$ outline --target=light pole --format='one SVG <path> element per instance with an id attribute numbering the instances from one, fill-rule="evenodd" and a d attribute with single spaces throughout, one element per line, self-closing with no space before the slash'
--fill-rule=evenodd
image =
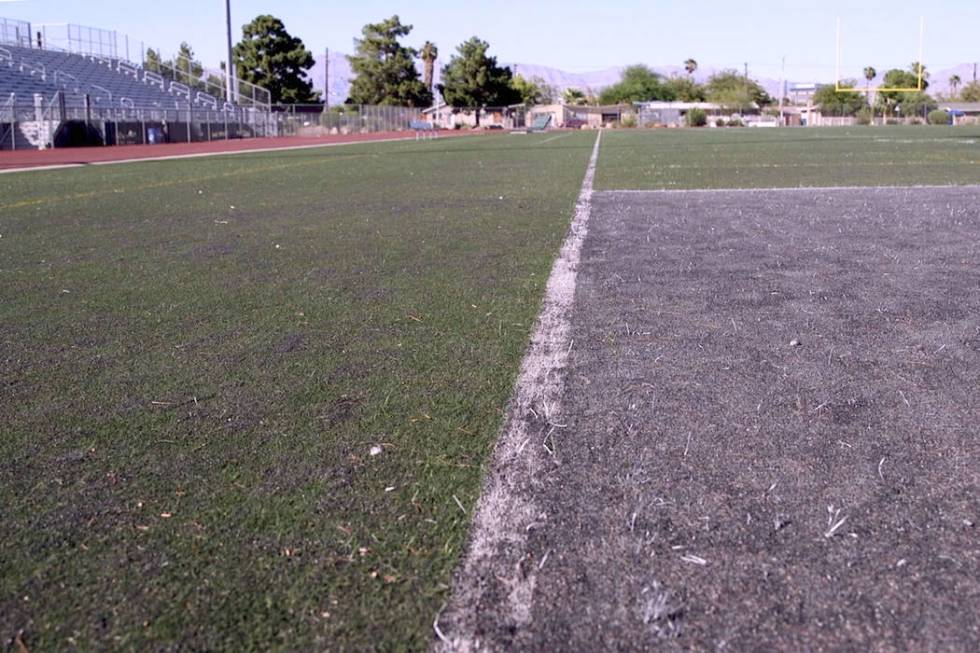
<path id="1" fill-rule="evenodd" d="M 226 18 L 227 46 L 226 81 L 226 98 L 228 103 L 234 103 L 233 99 L 234 95 L 234 85 L 235 73 L 233 61 L 232 30 L 230 0 L 225 0 Z"/>

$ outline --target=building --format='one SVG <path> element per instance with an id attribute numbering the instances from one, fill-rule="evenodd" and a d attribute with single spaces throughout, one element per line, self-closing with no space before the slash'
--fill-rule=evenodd
<path id="1" fill-rule="evenodd" d="M 957 125 L 968 124 L 980 124 L 980 102 L 944 102 L 939 105 L 939 108 L 952 114 L 953 118 L 953 124 Z"/>

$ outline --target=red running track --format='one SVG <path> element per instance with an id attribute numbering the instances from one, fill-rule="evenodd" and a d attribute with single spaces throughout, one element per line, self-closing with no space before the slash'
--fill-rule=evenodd
<path id="1" fill-rule="evenodd" d="M 34 149 L 0 152 L 0 170 L 7 170 L 55 166 L 80 165 L 195 155 L 230 153 L 252 150 L 270 150 L 395 139 L 415 139 L 414 132 L 398 131 L 366 134 L 332 135 L 319 137 L 291 137 L 239 139 L 205 142 L 70 148 L 39 150 Z M 439 137 L 460 135 L 473 132 L 458 132 L 440 131 Z"/>

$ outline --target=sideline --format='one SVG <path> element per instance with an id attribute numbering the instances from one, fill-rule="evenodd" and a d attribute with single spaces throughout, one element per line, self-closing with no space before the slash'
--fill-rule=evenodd
<path id="1" fill-rule="evenodd" d="M 675 189 L 664 188 L 658 189 L 607 189 L 594 192 L 604 194 L 626 194 L 635 195 L 658 194 L 686 194 L 709 193 L 760 193 L 814 191 L 871 191 L 880 192 L 900 190 L 910 190 L 963 189 L 980 190 L 980 185 L 974 184 L 938 184 L 934 185 L 914 185 L 834 186 L 802 186 L 751 188 L 705 188 Z"/>
<path id="2" fill-rule="evenodd" d="M 416 140 L 414 135 L 401 137 L 355 140 L 297 145 L 260 147 L 244 149 L 169 155 L 150 157 L 139 157 L 77 163 L 69 163 L 46 165 L 42 164 L 38 165 L 7 169 L 0 169 L 0 175 L 4 174 L 96 166 L 112 165 L 129 163 L 174 160 L 218 156 L 224 156 L 321 148 L 356 145 L 410 141 Z M 481 136 L 485 133 L 473 134 L 445 135 L 440 138 L 456 138 L 460 136 Z"/>
<path id="3" fill-rule="evenodd" d="M 518 377 L 481 497 L 478 502 L 467 547 L 454 578 L 452 596 L 443 616 L 441 611 L 433 625 L 436 637 L 432 649 L 440 652 L 481 650 L 493 644 L 481 639 L 481 620 L 487 617 L 489 609 L 506 615 L 510 625 L 515 631 L 530 623 L 537 563 L 526 565 L 526 545 L 529 529 L 542 518 L 532 499 L 534 485 L 540 482 L 538 472 L 554 462 L 548 452 L 554 450 L 553 432 L 560 427 L 560 403 L 565 384 L 565 372 L 572 344 L 570 319 L 574 299 L 581 248 L 588 231 L 594 180 L 602 137 L 601 129 L 597 136 L 580 191 L 570 229 L 549 277 L 541 311 Z"/>

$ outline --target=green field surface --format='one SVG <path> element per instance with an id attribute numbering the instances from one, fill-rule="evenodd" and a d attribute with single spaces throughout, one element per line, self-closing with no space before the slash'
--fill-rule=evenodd
<path id="1" fill-rule="evenodd" d="M 352 146 L 0 175 L 0 641 L 13 646 L 17 636 L 31 650 L 336 650 L 425 648 L 460 553 L 487 463 L 553 263 L 568 226 L 596 134 L 493 136 Z"/>
<path id="2" fill-rule="evenodd" d="M 895 126 L 804 129 L 761 129 L 757 128 L 626 130 L 609 132 L 604 138 L 596 182 L 596 190 L 798 187 L 980 184 L 980 126 L 949 127 Z"/>

